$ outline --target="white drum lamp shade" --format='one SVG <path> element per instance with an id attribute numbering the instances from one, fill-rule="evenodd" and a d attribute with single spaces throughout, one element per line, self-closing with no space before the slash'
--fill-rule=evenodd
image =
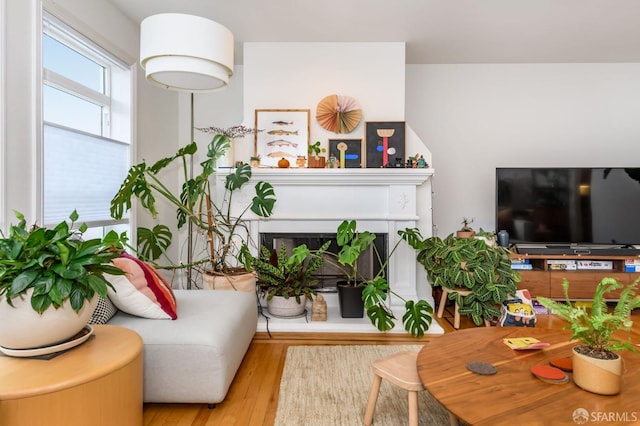
<path id="1" fill-rule="evenodd" d="M 199 92 L 213 91 L 225 87 L 233 73 L 234 49 L 234 38 L 232 33 L 224 26 L 206 18 L 192 15 L 172 13 L 165 13 L 146 17 L 141 24 L 140 47 L 140 64 L 145 71 L 147 80 L 152 83 L 167 89 L 180 91 Z"/>

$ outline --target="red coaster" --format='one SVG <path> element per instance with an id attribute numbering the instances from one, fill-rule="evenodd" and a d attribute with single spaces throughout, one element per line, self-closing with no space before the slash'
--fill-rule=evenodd
<path id="1" fill-rule="evenodd" d="M 570 372 L 572 371 L 572 358 L 568 357 L 562 357 L 558 358 L 554 358 L 549 361 L 550 365 L 559 369 L 563 371 Z"/>
<path id="2" fill-rule="evenodd" d="M 557 368 L 546 365 L 535 365 L 531 367 L 531 373 L 541 380 L 562 381 L 567 377 L 565 373 L 561 370 Z"/>

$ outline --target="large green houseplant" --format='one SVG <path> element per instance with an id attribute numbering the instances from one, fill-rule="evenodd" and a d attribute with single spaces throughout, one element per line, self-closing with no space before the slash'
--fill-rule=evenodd
<path id="1" fill-rule="evenodd" d="M 132 206 L 133 199 L 138 199 L 142 207 L 155 218 L 157 214 L 157 197 L 163 198 L 176 208 L 177 229 L 189 224 L 193 229 L 192 235 L 200 236 L 200 244 L 195 251 L 205 254 L 195 256 L 190 263 L 178 262 L 169 259 L 168 264 L 159 264 L 158 259 L 166 254 L 166 250 L 172 242 L 173 235 L 169 226 L 160 223 L 152 229 L 138 228 L 138 234 L 136 252 L 142 259 L 153 262 L 158 268 L 196 268 L 210 275 L 228 276 L 232 274 L 248 272 L 242 267 L 244 254 L 248 253 L 248 238 L 244 216 L 250 211 L 260 217 L 270 217 L 276 201 L 275 192 L 271 184 L 260 180 L 254 184 L 254 196 L 236 213 L 231 209 L 233 197 L 250 182 L 252 175 L 251 167 L 247 164 L 242 164 L 225 176 L 224 194 L 215 195 L 216 162 L 227 153 L 233 138 L 255 131 L 238 125 L 229 129 L 210 128 L 216 131 L 208 147 L 205 160 L 200 163 L 199 171 L 193 177 L 190 172 L 198 148 L 195 142 L 179 149 L 175 155 L 159 160 L 150 166 L 144 161 L 131 167 L 118 192 L 111 201 L 111 216 L 119 220 Z M 175 163 L 179 162 L 184 183 L 179 193 L 175 194 L 169 189 L 171 185 L 163 181 L 164 172 Z"/>
<path id="2" fill-rule="evenodd" d="M 336 238 L 337 244 L 340 249 L 338 253 L 328 253 L 333 264 L 337 260 L 336 264 L 343 272 L 346 278 L 346 282 L 342 287 L 361 290 L 357 294 L 370 321 L 379 331 L 388 331 L 394 328 L 396 317 L 389 305 L 389 296 L 391 295 L 399 299 L 404 303 L 405 309 L 402 320 L 405 330 L 415 337 L 422 337 L 429 328 L 432 321 L 433 308 L 426 300 L 407 300 L 393 290 L 389 284 L 386 274 L 388 263 L 403 240 L 408 242 L 416 238 L 414 231 L 409 229 L 397 232 L 401 237 L 387 255 L 382 258 L 374 243 L 376 235 L 368 231 L 358 231 L 356 220 L 345 220 L 338 226 Z M 373 249 L 374 256 L 380 267 L 374 277 L 363 277 L 357 269 L 357 262 L 362 253 L 370 247 Z"/>
<path id="3" fill-rule="evenodd" d="M 637 351 L 629 339 L 621 340 L 612 335 L 618 330 L 629 331 L 633 323 L 630 316 L 633 309 L 640 308 L 640 295 L 636 295 L 639 279 L 627 287 L 612 278 L 603 278 L 596 288 L 590 308 L 572 303 L 569 297 L 569 283 L 565 278 L 563 285 L 565 299 L 563 303 L 544 297 L 536 297 L 539 303 L 568 322 L 565 328 L 570 329 L 572 333 L 571 339 L 580 341 L 580 345 L 573 347 L 573 380 L 580 387 L 591 392 L 602 394 L 618 394 L 621 388 L 622 365 L 620 356 L 616 352 L 624 350 Z M 605 295 L 622 288 L 613 311 L 609 311 Z"/>
<path id="4" fill-rule="evenodd" d="M 457 301 L 460 314 L 470 316 L 476 325 L 480 325 L 486 320 L 490 321 L 500 315 L 500 308 L 503 301 L 515 294 L 517 284 L 520 280 L 520 275 L 512 269 L 508 249 L 489 243 L 485 239 L 473 238 L 457 238 L 453 233 L 443 239 L 437 236 L 422 238 L 418 230 L 412 230 L 412 238 L 408 240 L 413 248 L 418 250 L 417 261 L 424 266 L 433 288 L 440 286 L 450 289 L 462 288 L 473 291 L 470 295 L 464 297 L 454 291 L 449 294 L 449 298 Z"/>
<path id="5" fill-rule="evenodd" d="M 122 253 L 120 238 L 113 230 L 102 239 L 83 240 L 82 235 L 88 227 L 84 224 L 73 230 L 79 215 L 74 211 L 70 216 L 70 223 L 63 221 L 51 229 L 34 225 L 28 227 L 23 213 L 14 212 L 20 222 L 10 226 L 8 236 L 0 231 L 0 321 L 4 324 L 0 328 L 0 346 L 12 348 L 23 348 L 48 345 L 74 335 L 86 324 L 97 303 L 96 294 L 106 298 L 109 284 L 103 274 L 119 275 L 125 273 L 110 262 Z M 70 320 L 69 327 L 65 324 L 54 320 L 38 322 L 37 333 L 21 332 L 18 326 L 32 318 L 36 320 L 55 311 L 65 311 Z M 17 312 L 26 309 L 37 315 L 26 313 L 26 317 L 16 317 Z M 37 342 L 30 342 L 30 335 L 36 340 L 43 339 Z"/>
<path id="6" fill-rule="evenodd" d="M 280 304 L 287 303 L 282 300 L 290 299 L 293 311 L 289 316 L 296 315 L 304 311 L 307 300 L 311 300 L 316 293 L 314 286 L 318 281 L 313 279 L 313 274 L 322 266 L 324 259 L 323 255 L 332 241 L 328 241 L 316 250 L 311 250 L 304 244 L 294 247 L 289 255 L 288 249 L 284 244 L 278 249 L 269 249 L 261 245 L 260 256 L 254 258 L 250 258 L 247 267 L 255 270 L 258 278 L 257 285 L 267 302 L 270 313 L 274 310 L 272 303 L 274 299 Z"/>

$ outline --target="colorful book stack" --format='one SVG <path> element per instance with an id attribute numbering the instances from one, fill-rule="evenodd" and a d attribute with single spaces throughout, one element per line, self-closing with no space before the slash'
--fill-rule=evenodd
<path id="1" fill-rule="evenodd" d="M 625 262 L 625 272 L 640 272 L 640 259 L 626 259 Z"/>
<path id="2" fill-rule="evenodd" d="M 512 269 L 525 270 L 531 270 L 532 266 L 528 258 L 515 258 L 511 259 L 511 267 Z"/>

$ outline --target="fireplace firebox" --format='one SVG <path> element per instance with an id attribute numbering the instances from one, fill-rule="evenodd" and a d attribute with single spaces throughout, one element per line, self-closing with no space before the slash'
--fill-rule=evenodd
<path id="1" fill-rule="evenodd" d="M 327 251 L 337 255 L 340 249 L 336 242 L 336 234 L 328 233 L 311 233 L 300 232 L 296 233 L 260 233 L 260 244 L 271 250 L 280 248 L 284 244 L 290 254 L 297 245 L 306 244 L 310 250 L 317 250 L 328 241 L 332 241 Z M 371 279 L 379 273 L 386 257 L 387 243 L 387 234 L 376 234 L 376 238 L 371 246 L 359 256 L 357 265 L 359 274 L 364 280 Z M 337 265 L 336 255 L 324 254 L 325 261 L 319 271 L 312 276 L 317 282 L 316 291 L 324 293 L 333 293 L 337 291 L 337 282 L 345 279 L 344 273 Z M 381 259 L 376 256 L 376 250 Z"/>

